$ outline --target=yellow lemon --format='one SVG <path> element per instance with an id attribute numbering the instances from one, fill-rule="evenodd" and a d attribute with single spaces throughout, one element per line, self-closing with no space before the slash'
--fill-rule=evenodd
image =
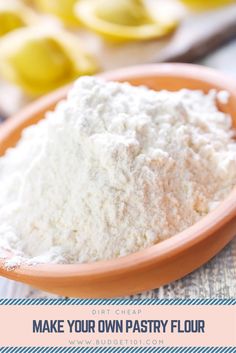
<path id="1" fill-rule="evenodd" d="M 220 6 L 227 5 L 233 2 L 233 0 L 181 0 L 184 4 L 194 9 L 202 10 L 207 9 L 208 9 Z"/>
<path id="2" fill-rule="evenodd" d="M 21 49 L 9 58 L 10 59 L 10 63 L 19 74 L 22 79 L 30 83 L 41 86 L 48 83 L 58 82 L 58 80 L 62 80 L 67 75 L 71 75 L 72 64 L 70 59 L 66 52 L 59 42 L 54 38 L 45 36 L 41 38 L 32 38 L 22 44 Z"/>
<path id="3" fill-rule="evenodd" d="M 79 22 L 77 17 L 75 16 L 74 9 L 75 3 L 79 0 L 34 0 L 36 4 L 42 11 L 50 13 L 55 15 L 65 22 L 66 23 L 70 25 L 78 25 Z"/>
<path id="4" fill-rule="evenodd" d="M 33 23 L 34 17 L 33 13 L 29 8 L 18 2 L 17 1 L 13 3 L 5 1 L 1 0 L 3 1 L 0 1 L 0 37 L 16 29 L 23 27 L 32 23 Z"/>
<path id="5" fill-rule="evenodd" d="M 20 27 L 22 27 L 26 24 L 21 16 L 17 13 L 13 11 L 7 10 L 1 10 L 0 8 L 0 36 L 1 36 L 11 31 Z"/>
<path id="6" fill-rule="evenodd" d="M 96 16 L 105 21 L 121 25 L 130 26 L 138 26 L 142 24 L 146 24 L 151 22 L 151 18 L 147 11 L 147 10 L 144 6 L 143 2 L 140 0 L 123 0 L 115 1 L 101 0 L 97 0 L 95 7 L 95 12 Z"/>
<path id="7" fill-rule="evenodd" d="M 94 60 L 82 47 L 77 37 L 72 34 L 62 30 L 48 31 L 37 28 L 26 28 L 10 33 L 4 37 L 0 44 L 0 73 L 6 79 L 22 87 L 27 93 L 35 95 L 46 93 L 71 81 L 81 75 L 94 73 L 96 70 L 96 65 Z"/>
<path id="8" fill-rule="evenodd" d="M 170 18 L 161 19 L 154 18 L 148 8 L 145 2 L 141 0 L 82 0 L 76 5 L 75 10 L 79 19 L 84 25 L 107 39 L 118 41 L 137 40 L 142 40 L 161 37 L 174 29 L 177 25 L 177 21 Z"/>

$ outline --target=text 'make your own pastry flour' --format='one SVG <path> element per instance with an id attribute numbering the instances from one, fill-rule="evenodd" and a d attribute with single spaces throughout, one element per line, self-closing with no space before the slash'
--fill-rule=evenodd
<path id="1" fill-rule="evenodd" d="M 4 257 L 7 251 L 13 252 L 14 257 L 5 264 L 12 267 L 23 262 L 30 264 L 43 263 L 72 263 L 91 262 L 123 256 L 140 250 L 170 237 L 192 225 L 204 216 L 229 194 L 236 183 L 236 144 L 234 140 L 231 117 L 219 111 L 216 105 L 217 93 L 212 91 L 206 96 L 200 91 L 183 90 L 176 92 L 161 91 L 155 92 L 142 87 L 133 87 L 128 84 L 106 82 L 96 78 L 84 77 L 78 80 L 70 91 L 67 99 L 59 104 L 54 112 L 49 112 L 41 122 L 25 130 L 17 146 L 9 150 L 0 160 L 0 257 Z"/>

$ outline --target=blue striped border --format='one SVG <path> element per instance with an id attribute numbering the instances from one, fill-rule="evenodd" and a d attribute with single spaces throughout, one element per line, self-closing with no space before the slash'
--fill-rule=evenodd
<path id="1" fill-rule="evenodd" d="M 36 347 L 32 348 L 28 347 L 24 347 L 10 348 L 4 347 L 0 349 L 0 353 L 21 353 L 25 352 L 32 353 L 62 353 L 60 352 L 72 353 L 76 352 L 83 353 L 121 353 L 125 352 L 130 353 L 170 353 L 174 352 L 181 353 L 199 353 L 197 352 L 206 353 L 222 353 L 220 352 L 235 353 L 236 351 L 236 347 L 76 347 L 42 347 Z"/>
<path id="2" fill-rule="evenodd" d="M 36 298 L 34 299 L 0 299 L 0 305 L 236 305 L 236 298 L 221 299 L 217 298 L 201 299 L 148 299 L 67 299 L 45 298 Z"/>

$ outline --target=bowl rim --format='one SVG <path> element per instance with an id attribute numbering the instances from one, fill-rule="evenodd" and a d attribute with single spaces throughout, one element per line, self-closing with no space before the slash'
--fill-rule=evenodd
<path id="1" fill-rule="evenodd" d="M 168 260 L 179 255 L 209 237 L 231 220 L 236 217 L 236 188 L 234 188 L 226 199 L 214 210 L 190 227 L 172 237 L 161 242 L 139 251 L 119 258 L 108 260 L 104 260 L 92 263 L 64 264 L 53 264 L 21 265 L 13 270 L 15 274 L 35 278 L 43 277 L 46 279 L 56 279 L 60 278 L 69 280 L 75 278 L 83 279 L 89 276 L 91 280 L 97 280 L 95 278 L 121 276 L 127 271 L 135 271 L 153 266 Z M 213 87 L 218 86 L 227 91 L 236 99 L 236 81 L 216 70 L 198 65 L 174 63 L 168 64 L 148 64 L 124 68 L 111 71 L 105 72 L 96 76 L 109 80 L 128 81 L 133 78 L 151 76 L 165 76 L 203 81 Z M 31 104 L 16 115 L 22 120 L 24 116 L 32 114 L 39 110 L 40 106 L 48 107 L 50 103 L 61 100 L 66 94 L 70 86 L 66 86 L 50 94 L 43 97 Z M 20 123 L 14 117 L 3 123 L 6 134 Z M 3 260 L 0 260 L 0 267 L 4 267 Z M 0 128 L 0 137 L 1 135 L 1 126 Z"/>

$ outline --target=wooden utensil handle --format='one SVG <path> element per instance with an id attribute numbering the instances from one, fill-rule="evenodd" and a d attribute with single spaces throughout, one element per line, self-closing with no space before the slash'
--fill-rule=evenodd
<path id="1" fill-rule="evenodd" d="M 170 44 L 159 53 L 155 61 L 158 62 L 193 62 L 202 58 L 218 48 L 231 39 L 236 39 L 236 4 L 225 8 L 208 13 L 193 16 L 185 20 L 178 30 L 176 32 L 171 40 Z"/>
<path id="2" fill-rule="evenodd" d="M 205 38 L 205 40 L 201 42 L 201 41 L 197 42 L 192 46 L 189 47 L 188 50 L 182 52 L 170 54 L 163 58 L 162 62 L 183 62 L 190 63 L 199 60 L 203 58 L 226 43 L 232 39 L 236 38 L 236 23 L 228 26 L 228 28 L 221 32 Z"/>

